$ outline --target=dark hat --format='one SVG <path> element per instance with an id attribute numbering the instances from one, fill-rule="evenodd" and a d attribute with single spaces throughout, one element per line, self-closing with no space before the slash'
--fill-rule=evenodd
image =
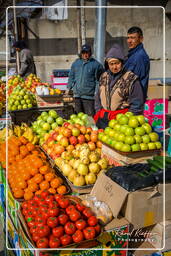
<path id="1" fill-rule="evenodd" d="M 23 49 L 27 47 L 25 41 L 24 40 L 21 40 L 14 42 L 13 47 L 16 48 Z"/>
<path id="2" fill-rule="evenodd" d="M 122 61 L 124 61 L 124 54 L 122 48 L 121 49 L 120 45 L 116 44 L 114 44 L 111 49 L 107 52 L 106 59 L 106 60 L 112 58 L 118 59 Z"/>
<path id="3" fill-rule="evenodd" d="M 91 47 L 89 45 L 85 44 L 86 45 L 83 45 L 81 49 L 81 53 L 86 52 L 90 52 L 91 54 Z"/>

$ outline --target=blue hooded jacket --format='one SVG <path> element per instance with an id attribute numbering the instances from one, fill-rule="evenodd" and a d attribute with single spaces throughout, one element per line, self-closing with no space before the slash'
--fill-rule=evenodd
<path id="1" fill-rule="evenodd" d="M 95 90 L 99 80 L 100 76 L 104 71 L 103 67 L 98 61 L 91 57 L 90 59 L 86 61 L 81 58 L 78 59 L 72 64 L 68 82 L 67 88 L 73 90 L 74 97 L 79 97 L 85 99 L 94 99 Z"/>
<path id="2" fill-rule="evenodd" d="M 136 74 L 139 78 L 140 83 L 142 87 L 144 96 L 144 100 L 145 100 L 147 96 L 148 85 L 150 66 L 150 62 L 149 57 L 146 52 L 144 48 L 142 43 L 133 49 L 130 49 L 128 53 L 128 58 L 125 63 L 124 68 L 129 71 L 131 71 Z"/>

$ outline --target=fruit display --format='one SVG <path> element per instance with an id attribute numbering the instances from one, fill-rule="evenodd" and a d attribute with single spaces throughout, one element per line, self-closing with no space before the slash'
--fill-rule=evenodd
<path id="1" fill-rule="evenodd" d="M 25 88 L 33 93 L 37 92 L 36 91 L 36 87 L 39 86 L 40 86 L 41 82 L 40 78 L 39 78 L 34 74 L 30 74 L 25 80 L 24 86 Z"/>
<path id="2" fill-rule="evenodd" d="M 24 88 L 24 89 L 20 86 L 18 85 L 13 91 L 10 95 L 8 101 L 8 110 L 11 111 L 20 110 L 24 109 L 31 108 L 37 105 L 36 99 L 34 94 L 33 94 L 29 92 Z"/>
<path id="3" fill-rule="evenodd" d="M 28 230 L 37 248 L 58 248 L 67 246 L 74 243 L 78 244 L 85 240 L 91 240 L 96 238 L 101 232 L 101 227 L 96 217 L 90 208 L 85 206 L 79 201 L 77 202 L 73 201 L 71 195 L 69 198 L 64 196 L 55 194 L 53 195 L 45 191 L 44 191 L 39 195 L 35 195 L 32 200 L 24 201 L 21 206 L 22 210 L 21 211 L 27 225 Z"/>
<path id="4" fill-rule="evenodd" d="M 49 94 L 52 95 L 61 95 L 62 93 L 62 91 L 60 89 L 56 88 L 49 88 Z"/>
<path id="5" fill-rule="evenodd" d="M 6 92 L 5 87 L 6 87 L 5 83 L 1 80 L 0 81 L 0 117 L 2 114 L 3 109 L 5 109 L 6 97 Z"/>
<path id="6" fill-rule="evenodd" d="M 59 193 L 60 194 L 64 194 L 68 192 L 68 189 L 64 183 L 63 179 L 56 174 L 48 162 L 44 153 L 40 151 L 40 149 L 36 147 L 26 139 L 22 136 L 18 137 L 12 136 L 8 140 L 8 181 L 13 194 L 14 198 L 19 199 L 23 198 L 27 200 L 31 199 L 34 195 L 40 194 L 43 190 L 47 190 L 53 194 Z M 6 142 L 0 144 L 0 153 L 1 151 L 0 161 L 3 167 L 6 168 L 5 160 L 6 162 Z"/>
<path id="7" fill-rule="evenodd" d="M 139 115 L 135 116 L 132 112 L 128 112 L 124 114 L 118 114 L 115 119 L 109 121 L 108 125 L 109 126 L 105 128 L 104 132 L 98 134 L 98 139 L 116 150 L 123 152 L 134 152 L 139 151 L 150 150 L 161 149 L 162 146 L 157 133 L 152 131 L 152 127 L 145 121 L 145 117 L 143 115 Z"/>
<path id="8" fill-rule="evenodd" d="M 82 186 L 90 184 L 94 184 L 96 180 L 98 175 L 102 169 L 107 169 L 108 165 L 108 161 L 104 158 L 101 158 L 101 143 L 98 139 L 98 133 L 103 130 L 93 131 L 91 127 L 82 126 L 78 124 L 73 125 L 67 122 L 65 122 L 62 127 L 56 127 L 54 131 L 50 132 L 45 142 L 42 147 L 47 153 L 51 157 L 62 172 L 68 179 L 71 182 L 76 186 Z"/>
<path id="9" fill-rule="evenodd" d="M 39 144 L 42 145 L 47 136 L 50 131 L 55 129 L 56 127 L 60 126 L 64 123 L 64 119 L 58 115 L 56 111 L 54 110 L 50 110 L 47 112 L 42 112 L 40 116 L 38 116 L 37 120 L 32 123 L 32 128 L 34 133 L 37 134 L 37 135 L 39 139 Z"/>
<path id="10" fill-rule="evenodd" d="M 39 140 L 38 136 L 34 134 L 33 129 L 32 131 L 31 127 L 27 127 L 29 126 L 25 123 L 21 123 L 21 126 L 17 125 L 14 125 L 13 129 L 14 135 L 18 137 L 23 136 L 27 139 L 28 139 L 28 141 L 35 145 L 36 144 L 38 144 Z"/>
<path id="11" fill-rule="evenodd" d="M 88 115 L 83 113 L 84 112 L 80 112 L 76 115 L 77 114 L 73 114 L 71 115 L 69 120 L 67 121 L 72 124 L 76 124 L 85 125 L 85 127 L 88 123 Z"/>
<path id="12" fill-rule="evenodd" d="M 25 82 L 23 78 L 19 75 L 13 75 L 15 76 L 11 76 L 8 80 L 8 86 L 7 84 L 8 90 L 8 95 L 10 95 L 15 88 L 19 85 L 22 87 L 24 87 Z"/>

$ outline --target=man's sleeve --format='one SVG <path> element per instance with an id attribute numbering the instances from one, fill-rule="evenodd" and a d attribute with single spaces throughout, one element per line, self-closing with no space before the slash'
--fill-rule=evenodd
<path id="1" fill-rule="evenodd" d="M 97 91 L 98 90 L 99 82 L 100 77 L 103 72 L 104 74 L 104 70 L 105 71 L 103 66 L 100 64 L 99 64 L 97 69 L 96 70 L 95 74 L 96 82 L 96 87 L 95 91 Z"/>
<path id="2" fill-rule="evenodd" d="M 73 64 L 72 63 L 71 69 L 69 75 L 69 77 L 67 87 L 68 89 L 72 89 L 74 85 L 75 76 Z"/>
<path id="3" fill-rule="evenodd" d="M 138 80 L 136 80 L 133 85 L 132 88 L 132 89 L 129 96 L 129 105 L 130 103 L 129 111 L 134 113 L 136 115 L 142 114 L 144 109 L 144 100 L 143 91 L 141 86 Z"/>
<path id="4" fill-rule="evenodd" d="M 26 72 L 26 70 L 27 70 L 29 66 L 29 62 L 27 61 L 29 57 L 27 53 L 26 55 L 25 51 L 24 53 L 21 53 L 20 59 L 21 65 L 20 72 L 19 70 L 19 75 L 24 76 Z"/>

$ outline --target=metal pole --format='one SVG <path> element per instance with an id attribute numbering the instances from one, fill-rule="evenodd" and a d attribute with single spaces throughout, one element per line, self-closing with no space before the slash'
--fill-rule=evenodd
<path id="1" fill-rule="evenodd" d="M 96 8 L 96 31 L 94 45 L 94 50 L 96 59 L 103 64 L 104 62 L 105 42 L 106 32 L 106 14 L 107 8 L 102 7 L 100 6 L 105 6 L 107 5 L 107 1 L 105 0 L 96 0 L 96 6 L 99 8 Z"/>
<path id="2" fill-rule="evenodd" d="M 18 40 L 18 36 L 17 23 L 16 13 L 15 4 L 16 4 L 15 0 L 13 0 L 13 7 L 14 21 L 14 37 L 16 42 Z M 20 68 L 19 53 L 20 52 L 16 51 L 16 70 L 18 74 Z"/>
<path id="3" fill-rule="evenodd" d="M 85 41 L 86 36 L 85 25 L 85 7 L 84 9 L 85 1 L 83 0 L 81 0 L 81 40 L 82 38 L 81 42 L 82 40 L 82 45 L 84 45 L 86 40 Z"/>
<path id="4" fill-rule="evenodd" d="M 80 0 L 77 0 L 77 41 L 78 49 L 78 53 L 80 53 L 81 49 L 81 26 L 80 21 L 81 23 L 80 18 L 81 20 L 80 15 Z"/>

